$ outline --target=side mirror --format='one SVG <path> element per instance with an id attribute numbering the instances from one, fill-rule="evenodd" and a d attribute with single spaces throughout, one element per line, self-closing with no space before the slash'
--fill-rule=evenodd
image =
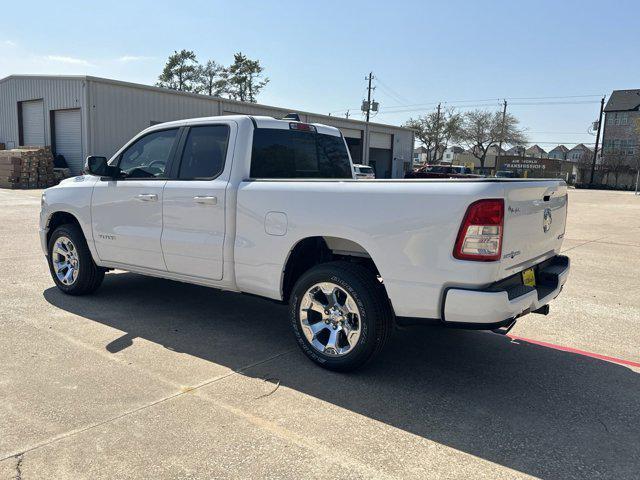
<path id="1" fill-rule="evenodd" d="M 85 170 L 89 173 L 93 175 L 104 177 L 116 177 L 119 169 L 117 167 L 109 166 L 107 163 L 107 158 L 100 156 L 87 156 Z"/>

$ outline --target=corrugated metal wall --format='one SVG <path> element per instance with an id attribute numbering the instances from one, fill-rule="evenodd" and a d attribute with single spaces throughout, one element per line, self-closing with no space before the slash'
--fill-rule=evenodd
<path id="1" fill-rule="evenodd" d="M 18 146 L 19 140 L 17 105 L 18 101 L 24 101 L 40 99 L 44 99 L 45 145 L 51 145 L 49 110 L 72 108 L 81 108 L 83 112 L 83 123 L 85 122 L 84 111 L 84 88 L 85 80 L 81 78 L 75 79 L 64 77 L 59 78 L 51 77 L 26 77 L 8 78 L 0 83 L 0 142 L 5 143 L 7 148 Z"/>
<path id="2" fill-rule="evenodd" d="M 139 88 L 95 81 L 90 81 L 89 99 L 90 105 L 90 154 L 103 155 L 109 157 L 133 136 L 153 123 L 170 121 L 188 118 L 221 115 L 219 100 L 191 96 L 177 95 L 159 90 Z"/>
<path id="3" fill-rule="evenodd" d="M 135 134 L 155 123 L 196 117 L 239 114 L 263 115 L 280 117 L 293 110 L 254 104 L 250 104 L 203 96 L 187 95 L 146 86 L 90 77 L 85 78 L 15 76 L 0 82 L 0 142 L 4 142 L 9 147 L 18 145 L 17 101 L 44 99 L 46 144 L 51 144 L 50 110 L 81 108 L 83 157 L 87 155 L 102 155 L 110 157 Z M 347 130 L 353 134 L 355 130 L 364 131 L 364 162 L 368 160 L 369 133 L 393 134 L 393 176 L 402 177 L 403 162 L 410 162 L 413 145 L 413 132 L 396 127 L 362 122 L 301 112 L 301 120 L 312 123 L 323 123 Z"/>
<path id="4" fill-rule="evenodd" d="M 260 115 L 280 117 L 293 110 L 288 109 L 230 101 L 225 99 L 179 94 L 158 89 L 90 78 L 89 86 L 90 122 L 90 154 L 110 156 L 114 153 L 136 133 L 156 123 L 195 117 L 239 114 Z M 301 120 L 307 122 L 329 124 L 352 132 L 357 129 L 394 135 L 393 157 L 398 159 L 394 164 L 394 176 L 402 176 L 402 161 L 410 161 L 413 147 L 413 134 L 409 131 L 391 126 L 375 125 L 367 126 L 362 122 L 349 121 L 345 119 L 301 112 Z"/>

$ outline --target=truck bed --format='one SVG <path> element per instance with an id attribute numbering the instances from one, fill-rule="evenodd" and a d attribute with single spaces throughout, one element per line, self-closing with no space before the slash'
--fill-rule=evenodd
<path id="1" fill-rule="evenodd" d="M 562 180 L 482 179 L 350 180 L 295 179 L 289 180 L 250 180 L 240 183 L 237 194 L 237 236 L 235 247 L 236 276 L 241 290 L 281 299 L 281 286 L 272 279 L 280 277 L 292 245 L 307 237 L 330 237 L 346 239 L 356 244 L 372 258 L 382 277 L 397 315 L 409 317 L 439 318 L 443 289 L 452 286 L 481 288 L 560 252 L 566 212 L 566 185 Z M 469 205 L 479 199 L 505 199 L 504 253 L 521 252 L 515 256 L 492 262 L 465 261 L 454 258 L 453 249 L 462 220 Z M 542 241 L 544 208 L 552 208 L 553 231 Z M 268 234 L 265 221 L 274 218 L 281 223 L 281 235 Z M 543 206 L 546 192 L 556 192 L 550 207 Z"/>

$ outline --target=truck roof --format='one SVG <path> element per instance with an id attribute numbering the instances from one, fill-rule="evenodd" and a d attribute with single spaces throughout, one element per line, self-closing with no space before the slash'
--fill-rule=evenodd
<path id="1" fill-rule="evenodd" d="M 304 123 L 289 119 L 279 119 L 267 116 L 239 115 L 226 115 L 222 116 L 201 117 L 184 119 L 157 124 L 144 130 L 149 131 L 171 127 L 204 124 L 217 121 L 242 120 L 250 119 L 257 128 L 287 129 L 291 129 L 290 123 Z M 313 125 L 318 133 L 335 136 L 342 136 L 340 130 L 336 127 L 331 126 L 318 123 L 311 123 L 305 125 Z"/>

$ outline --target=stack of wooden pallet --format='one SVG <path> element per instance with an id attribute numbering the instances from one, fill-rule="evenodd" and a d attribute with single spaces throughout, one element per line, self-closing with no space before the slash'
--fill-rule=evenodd
<path id="1" fill-rule="evenodd" d="M 16 149 L 6 150 L 0 150 L 0 188 L 24 189 L 29 188 L 46 188 L 57 183 L 54 174 L 53 157 L 50 147 L 20 147 Z"/>

